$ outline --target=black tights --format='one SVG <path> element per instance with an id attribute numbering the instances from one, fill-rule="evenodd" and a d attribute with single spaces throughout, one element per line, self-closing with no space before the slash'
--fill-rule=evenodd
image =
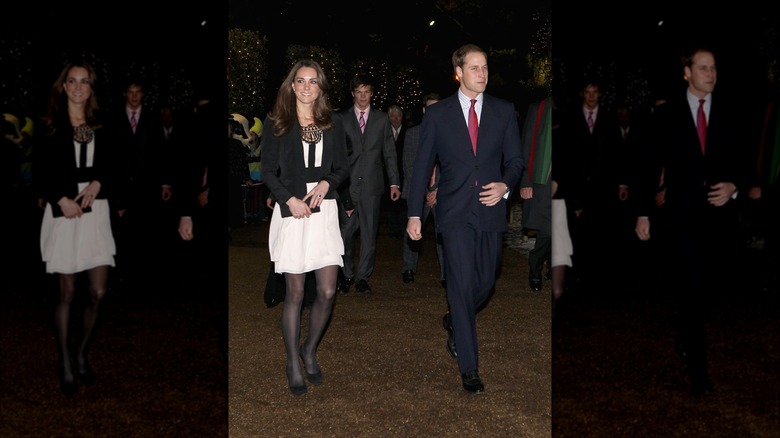
<path id="1" fill-rule="evenodd" d="M 568 267 L 567 265 L 558 265 L 552 267 L 552 313 L 554 318 L 556 304 L 562 295 L 565 289 L 566 278 L 566 274 Z"/>
<path id="2" fill-rule="evenodd" d="M 310 311 L 308 334 L 299 351 L 300 324 L 306 274 L 295 274 L 285 273 L 286 287 L 286 295 L 282 311 L 282 330 L 287 356 L 287 372 L 290 377 L 290 383 L 294 385 L 304 385 L 303 376 L 298 357 L 303 358 L 307 373 L 314 374 L 320 371 L 319 365 L 316 358 L 316 351 L 330 318 L 335 295 L 336 279 L 340 268 L 336 265 L 324 267 L 315 271 L 317 295 Z"/>
<path id="3" fill-rule="evenodd" d="M 71 353 L 68 342 L 71 310 L 71 306 L 76 292 L 76 280 L 77 274 L 58 274 L 60 298 L 55 310 L 54 317 L 61 368 L 64 380 L 73 381 L 73 372 L 71 362 Z M 99 301 L 105 296 L 109 266 L 98 266 L 87 271 L 89 286 L 90 298 L 83 312 L 83 336 L 78 348 L 76 358 L 77 364 L 81 373 L 85 372 L 86 362 L 86 354 L 98 317 Z"/>

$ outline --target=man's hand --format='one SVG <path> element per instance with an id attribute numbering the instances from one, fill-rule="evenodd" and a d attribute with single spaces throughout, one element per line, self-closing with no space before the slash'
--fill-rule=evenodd
<path id="1" fill-rule="evenodd" d="M 207 190 L 203 190 L 198 196 L 198 205 L 202 208 L 204 208 L 208 203 L 208 197 L 209 191 Z"/>
<path id="2" fill-rule="evenodd" d="M 735 184 L 728 182 L 722 182 L 711 186 L 711 190 L 708 194 L 708 199 L 709 203 L 715 206 L 723 206 L 730 200 L 732 196 L 737 190 Z"/>
<path id="3" fill-rule="evenodd" d="M 481 192 L 480 193 L 480 202 L 487 206 L 493 206 L 497 204 L 503 197 L 506 193 L 507 185 L 502 182 L 492 182 L 481 187 L 486 190 Z"/>
<path id="4" fill-rule="evenodd" d="M 665 190 L 661 190 L 656 193 L 655 198 L 655 202 L 656 206 L 660 208 L 664 205 L 665 201 Z"/>
<path id="5" fill-rule="evenodd" d="M 170 187 L 168 186 L 163 186 L 161 196 L 163 201 L 166 202 L 170 200 L 172 195 L 172 191 Z"/>
<path id="6" fill-rule="evenodd" d="M 390 189 L 390 198 L 392 201 L 396 201 L 400 198 L 401 194 L 401 192 L 397 186 L 391 186 Z"/>
<path id="7" fill-rule="evenodd" d="M 650 223 L 649 218 L 645 217 L 639 217 L 636 222 L 635 231 L 639 239 L 643 241 L 647 241 L 650 237 Z"/>
<path id="8" fill-rule="evenodd" d="M 629 195 L 629 190 L 627 186 L 620 185 L 618 191 L 618 197 L 619 201 L 625 201 L 628 199 Z"/>
<path id="9" fill-rule="evenodd" d="M 520 197 L 525 200 L 530 199 L 533 197 L 533 188 L 531 187 L 522 187 L 519 192 Z"/>
<path id="10" fill-rule="evenodd" d="M 183 240 L 188 241 L 192 240 L 194 236 L 193 233 L 193 220 L 189 217 L 181 217 L 179 223 L 178 231 L 180 235 Z"/>
<path id="11" fill-rule="evenodd" d="M 421 222 L 419 218 L 414 217 L 408 219 L 406 231 L 409 237 L 413 240 L 419 240 L 422 238 L 421 227 Z"/>
<path id="12" fill-rule="evenodd" d="M 426 194 L 426 204 L 428 207 L 432 207 L 436 205 L 437 201 L 437 189 L 434 189 Z"/>

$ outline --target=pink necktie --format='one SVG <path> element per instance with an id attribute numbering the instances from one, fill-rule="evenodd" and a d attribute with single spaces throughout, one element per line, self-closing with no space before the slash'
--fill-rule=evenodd
<path id="1" fill-rule="evenodd" d="M 468 126 L 469 134 L 471 139 L 473 150 L 474 155 L 476 155 L 476 151 L 478 132 L 478 118 L 476 113 L 475 108 L 476 99 L 471 99 L 471 104 L 469 112 L 469 119 Z"/>
<path id="2" fill-rule="evenodd" d="M 365 120 L 364 115 L 365 111 L 360 111 L 359 122 L 361 133 L 364 133 L 366 123 Z"/>
<path id="3" fill-rule="evenodd" d="M 699 99 L 699 105 L 697 115 L 697 128 L 702 154 L 706 153 L 705 152 L 706 139 L 707 123 L 706 118 L 703 106 L 704 106 L 705 99 Z"/>
<path id="4" fill-rule="evenodd" d="M 434 186 L 435 185 L 436 175 L 436 166 L 434 165 L 429 181 L 429 183 L 428 187 L 430 188 Z"/>
<path id="5" fill-rule="evenodd" d="M 593 113 L 592 109 L 591 111 L 588 111 L 587 123 L 588 125 L 589 131 L 592 133 L 594 125 Z"/>
<path id="6" fill-rule="evenodd" d="M 137 124 L 136 111 L 132 111 L 130 121 L 131 127 L 134 134 L 136 131 Z"/>

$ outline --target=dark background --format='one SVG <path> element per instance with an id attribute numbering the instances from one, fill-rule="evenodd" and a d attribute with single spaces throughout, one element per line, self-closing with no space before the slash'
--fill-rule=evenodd
<path id="1" fill-rule="evenodd" d="M 492 75 L 501 75 L 508 83 L 517 84 L 531 76 L 525 59 L 539 26 L 551 14 L 551 2 L 535 2 L 411 0 L 389 2 L 362 2 L 358 7 L 347 4 L 338 7 L 324 3 L 285 1 L 263 3 L 261 8 L 257 2 L 245 0 L 229 0 L 229 27 L 257 31 L 266 36 L 270 60 L 284 60 L 288 45 L 315 45 L 339 51 L 346 66 L 362 58 L 382 59 L 391 65 L 406 64 L 419 68 L 423 92 L 436 91 L 444 97 L 456 91 L 458 84 L 453 78 L 451 55 L 456 48 L 466 43 L 474 43 L 489 52 L 496 51 L 507 52 L 511 55 L 488 57 Z M 530 91 L 509 86 L 497 78 L 488 85 L 488 92 L 515 102 L 522 114 L 532 98 Z M 273 102 L 277 88 L 289 68 L 284 62 L 270 63 L 267 91 L 269 106 Z M 437 25 L 429 26 L 430 20 L 435 20 Z"/>
<path id="2" fill-rule="evenodd" d="M 131 75 L 142 75 L 147 81 L 147 103 L 153 106 L 163 100 L 171 100 L 180 110 L 190 105 L 197 94 L 209 94 L 217 98 L 225 91 L 224 55 L 227 47 L 227 5 L 223 2 L 206 2 L 200 5 L 192 3 L 181 7 L 148 0 L 141 0 L 127 4 L 91 1 L 79 2 L 10 2 L 4 6 L 0 31 L 0 106 L 15 112 L 40 112 L 45 104 L 52 84 L 67 60 L 82 57 L 91 62 L 99 75 L 96 92 L 103 107 L 109 107 L 122 100 L 123 79 Z"/>
<path id="3" fill-rule="evenodd" d="M 718 70 L 718 91 L 739 95 L 746 99 L 760 98 L 765 89 L 772 59 L 776 75 L 780 48 L 780 21 L 764 7 L 757 7 L 751 2 L 734 2 L 720 8 L 710 5 L 689 6 L 681 2 L 662 1 L 631 4 L 630 10 L 604 4 L 580 3 L 554 7 L 553 32 L 554 76 L 553 89 L 561 104 L 567 106 L 573 96 L 575 102 L 579 101 L 578 91 L 583 77 L 595 74 L 602 80 L 605 104 L 622 99 L 625 94 L 634 94 L 638 105 L 649 104 L 657 97 L 665 97 L 686 87 L 679 56 L 685 47 L 694 44 L 705 44 L 715 51 Z"/>

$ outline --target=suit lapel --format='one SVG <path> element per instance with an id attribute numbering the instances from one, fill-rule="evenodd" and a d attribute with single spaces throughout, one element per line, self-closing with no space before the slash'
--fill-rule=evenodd
<path id="1" fill-rule="evenodd" d="M 686 97 L 681 108 L 685 113 L 681 119 L 687 120 L 684 130 L 685 134 L 688 139 L 686 142 L 691 148 L 695 147 L 696 151 L 701 155 L 701 148 L 696 125 L 692 115 L 692 110 L 688 101 Z M 709 132 L 709 125 L 712 123 L 708 123 L 708 134 Z"/>
<path id="2" fill-rule="evenodd" d="M 456 136 L 463 141 L 459 142 L 463 145 L 458 147 L 459 150 L 467 151 L 469 155 L 474 156 L 467 123 L 464 117 L 463 113 L 457 93 L 452 95 L 451 104 L 449 110 L 451 113 L 450 119 L 460 121 L 455 124 L 462 133 Z M 479 133 L 483 131 L 481 122 L 478 131 L 478 139 L 479 137 Z M 484 116 L 485 106 L 483 101 L 482 115 Z"/>

